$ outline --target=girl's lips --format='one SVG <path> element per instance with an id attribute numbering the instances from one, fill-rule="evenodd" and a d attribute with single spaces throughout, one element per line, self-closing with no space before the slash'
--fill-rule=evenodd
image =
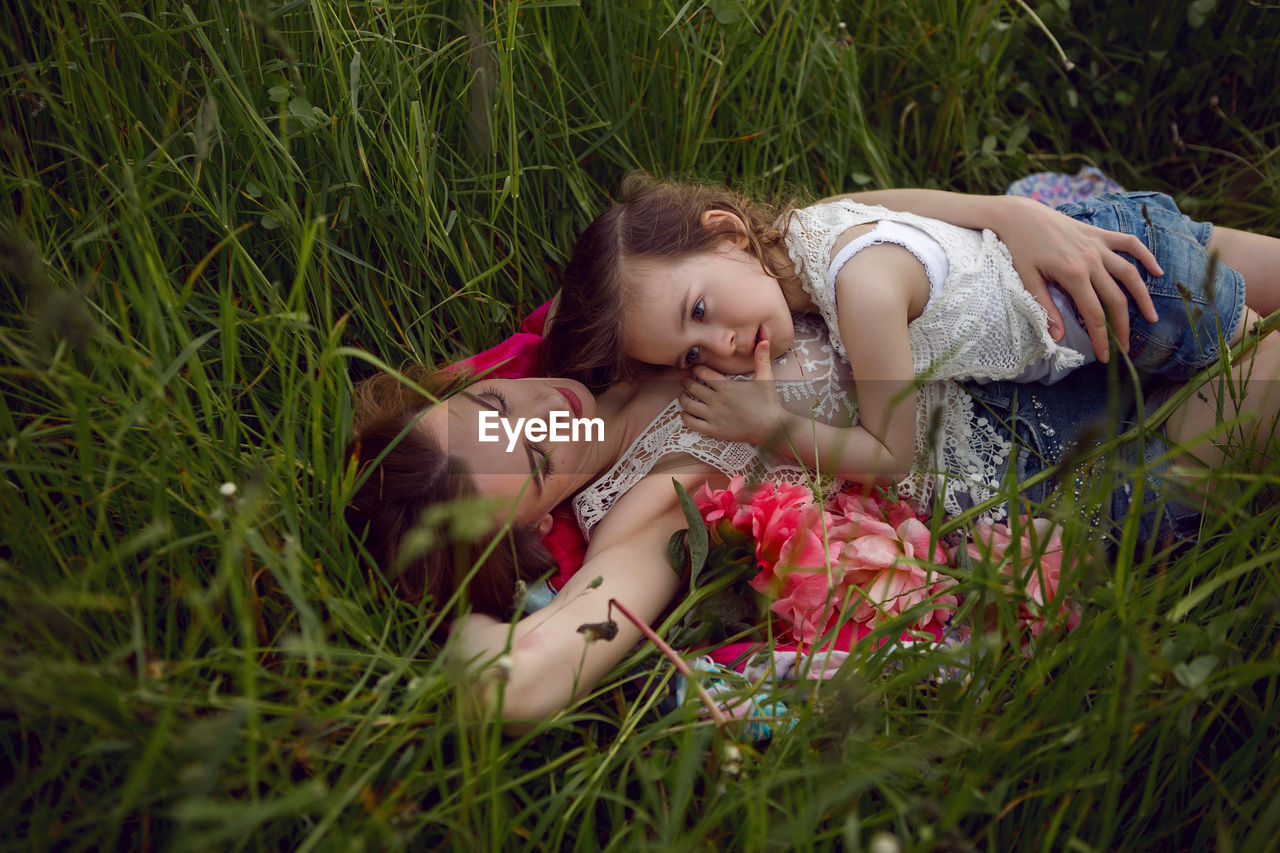
<path id="1" fill-rule="evenodd" d="M 556 390 L 564 397 L 567 402 L 574 417 L 579 419 L 582 415 L 582 403 L 578 396 L 568 389 L 556 386 Z"/>

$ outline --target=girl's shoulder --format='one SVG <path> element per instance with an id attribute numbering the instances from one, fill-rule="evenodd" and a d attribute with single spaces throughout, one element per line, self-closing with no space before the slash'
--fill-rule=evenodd
<path id="1" fill-rule="evenodd" d="M 780 225 L 784 227 L 796 224 L 806 229 L 822 228 L 835 226 L 848 227 L 859 224 L 872 222 L 893 216 L 893 212 L 881 206 L 863 204 L 847 199 L 836 199 L 802 207 L 792 208 L 784 213 Z"/>

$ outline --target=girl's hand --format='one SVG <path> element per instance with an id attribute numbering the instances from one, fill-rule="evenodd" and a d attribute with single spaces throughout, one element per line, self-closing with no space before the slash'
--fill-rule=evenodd
<path id="1" fill-rule="evenodd" d="M 1057 341 L 1064 332 L 1061 315 L 1048 292 L 1048 283 L 1054 283 L 1073 299 L 1100 362 L 1109 361 L 1109 347 L 1105 320 L 1109 316 L 1121 349 L 1128 353 L 1129 340 L 1128 298 L 1132 298 L 1143 316 L 1154 323 L 1159 318 L 1138 269 L 1124 255 L 1131 256 L 1153 276 L 1164 275 L 1154 256 L 1136 236 L 1109 231 L 1083 223 L 1033 200 L 1019 199 L 1005 207 L 998 227 L 993 229 L 1010 250 L 1015 268 L 1026 288 L 1048 313 L 1050 334 Z"/>
<path id="2" fill-rule="evenodd" d="M 691 369 L 695 377 L 684 380 L 684 390 L 679 397 L 683 410 L 682 419 L 687 427 L 697 432 L 726 440 L 759 443 L 779 433 L 785 412 L 778 397 L 772 374 L 769 340 L 762 340 L 754 350 L 755 374 L 752 381 L 733 381 L 706 365 L 696 365 Z"/>

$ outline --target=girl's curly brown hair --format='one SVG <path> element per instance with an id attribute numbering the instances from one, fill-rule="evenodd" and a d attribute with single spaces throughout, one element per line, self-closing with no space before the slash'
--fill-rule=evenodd
<path id="1" fill-rule="evenodd" d="M 622 354 L 622 307 L 625 296 L 625 261 L 629 258 L 676 258 L 717 248 L 725 237 L 740 235 L 732 222 L 721 220 L 704 226 L 702 216 L 708 210 L 724 210 L 735 214 L 745 225 L 749 249 L 768 275 L 782 280 L 792 274 L 778 222 L 778 212 L 726 187 L 678 181 L 658 181 L 646 173 L 632 173 L 622 182 L 621 200 L 599 215 L 578 238 L 561 279 L 561 300 L 545 345 L 546 374 L 577 379 L 596 392 L 617 380 L 637 376 L 641 366 Z"/>

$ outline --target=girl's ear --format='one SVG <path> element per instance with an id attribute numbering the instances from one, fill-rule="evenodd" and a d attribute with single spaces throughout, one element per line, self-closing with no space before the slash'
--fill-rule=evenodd
<path id="1" fill-rule="evenodd" d="M 747 229 L 745 224 L 739 216 L 730 211 L 719 209 L 708 209 L 701 215 L 701 223 L 704 228 L 714 228 L 725 233 L 725 237 L 739 248 L 747 248 L 750 242 L 747 237 Z M 730 228 L 733 233 L 729 234 Z"/>

